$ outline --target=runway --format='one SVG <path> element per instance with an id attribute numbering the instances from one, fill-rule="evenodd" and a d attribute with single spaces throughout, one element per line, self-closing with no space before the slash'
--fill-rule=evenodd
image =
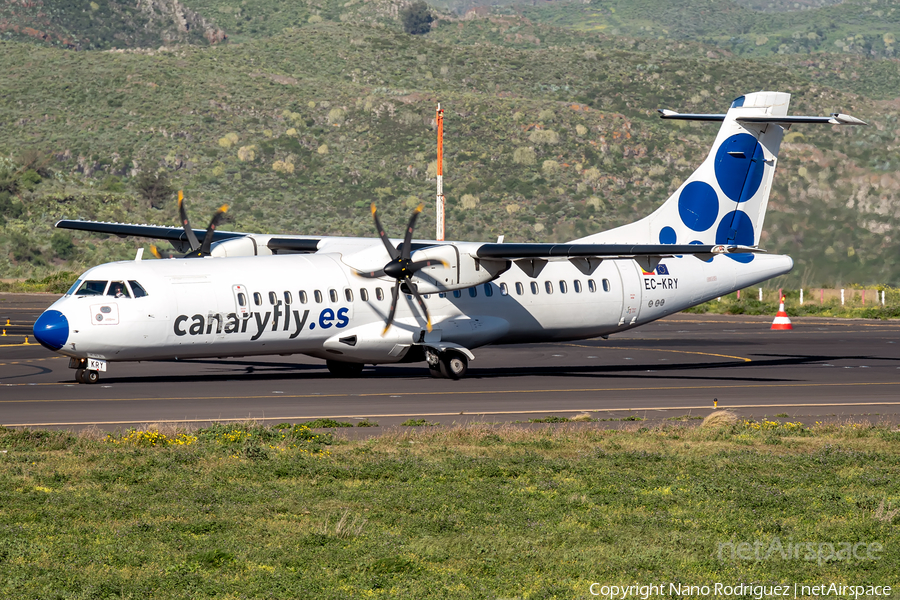
<path id="1" fill-rule="evenodd" d="M 476 421 L 499 422 L 522 421 L 551 415 L 570 417 L 584 412 L 597 419 L 622 419 L 633 415 L 653 422 L 685 415 L 704 416 L 713 410 L 713 404 L 753 417 L 784 415 L 808 423 L 817 420 L 855 418 L 900 422 L 900 322 L 811 318 L 794 319 L 794 332 L 770 332 L 771 317 L 676 314 L 657 322 L 602 340 L 480 348 L 461 382 L 430 378 L 423 364 L 368 367 L 358 379 L 334 379 L 321 361 L 300 356 L 145 363 L 112 363 L 97 385 L 76 385 L 67 360 L 26 339 L 36 318 L 56 298 L 48 295 L 0 294 L 0 316 L 7 336 L 0 338 L 0 424 L 11 426 L 118 429 L 166 421 L 202 424 L 215 420 L 301 421 L 325 416 L 351 422 L 367 418 L 387 427 L 415 417 L 442 424 Z"/>

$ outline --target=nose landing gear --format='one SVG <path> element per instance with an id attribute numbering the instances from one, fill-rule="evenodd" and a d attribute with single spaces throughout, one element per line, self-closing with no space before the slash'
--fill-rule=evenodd
<path id="1" fill-rule="evenodd" d="M 91 369 L 87 369 L 87 359 L 78 359 L 70 358 L 69 367 L 75 369 L 75 379 L 78 384 L 94 384 L 100 381 L 99 371 Z"/>
<path id="2" fill-rule="evenodd" d="M 93 384 L 98 382 L 100 378 L 98 371 L 79 368 L 80 369 L 76 369 L 75 378 L 78 383 L 85 384 Z"/>

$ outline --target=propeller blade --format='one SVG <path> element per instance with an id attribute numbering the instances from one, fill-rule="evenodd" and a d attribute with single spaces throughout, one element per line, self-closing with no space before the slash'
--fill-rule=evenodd
<path id="1" fill-rule="evenodd" d="M 393 322 L 396 310 L 400 284 L 400 280 L 397 280 L 392 290 L 392 299 L 390 309 L 382 335 L 383 336 L 387 333 Z"/>
<path id="2" fill-rule="evenodd" d="M 155 245 L 151 245 L 150 250 L 151 254 L 158 259 L 165 259 L 172 258 L 176 255 L 164 250 L 159 250 Z"/>
<path id="3" fill-rule="evenodd" d="M 356 270 L 352 271 L 358 277 L 370 279 L 384 277 L 385 273 L 383 269 L 379 269 L 381 270 L 365 272 Z"/>
<path id="4" fill-rule="evenodd" d="M 429 313 L 425 304 L 424 300 L 418 292 L 417 287 L 412 282 L 408 276 L 406 282 L 408 288 L 416 299 L 426 319 L 428 332 L 432 332 L 432 325 Z"/>
<path id="5" fill-rule="evenodd" d="M 228 206 L 223 204 L 217 211 L 210 222 L 202 243 L 199 248 L 199 256 L 209 256 L 211 245 L 216 228 L 227 212 Z"/>
<path id="6" fill-rule="evenodd" d="M 401 258 L 409 261 L 411 253 L 411 242 L 416 220 L 417 220 L 418 216 L 424 209 L 424 204 L 420 203 L 414 211 L 410 218 L 404 239 Z"/>
<path id="7" fill-rule="evenodd" d="M 371 210 L 379 236 L 392 260 L 397 259 L 400 255 L 399 251 L 395 248 L 388 238 L 377 214 L 376 206 L 373 202 L 371 205 Z"/>
<path id="8" fill-rule="evenodd" d="M 189 242 L 191 251 L 195 251 L 200 248 L 200 244 L 192 228 L 191 228 L 184 204 L 183 199 L 183 190 L 178 190 L 178 208 L 181 221 Z"/>

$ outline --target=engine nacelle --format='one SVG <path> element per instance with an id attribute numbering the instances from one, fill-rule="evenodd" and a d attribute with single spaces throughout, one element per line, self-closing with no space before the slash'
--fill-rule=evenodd
<path id="1" fill-rule="evenodd" d="M 247 235 L 239 237 L 227 239 L 213 244 L 211 248 L 211 255 L 215 257 L 236 257 L 266 255 L 271 255 L 272 253 L 265 244 L 265 242 L 252 235 Z"/>
<path id="2" fill-rule="evenodd" d="M 413 278 L 420 293 L 437 293 L 467 288 L 491 281 L 510 268 L 510 261 L 502 260 L 486 260 L 477 258 L 474 253 L 481 244 L 475 243 L 464 243 L 460 244 L 448 244 L 424 248 L 413 253 L 410 258 L 414 261 L 429 260 L 441 260 L 447 265 L 437 264 L 419 270 Z"/>

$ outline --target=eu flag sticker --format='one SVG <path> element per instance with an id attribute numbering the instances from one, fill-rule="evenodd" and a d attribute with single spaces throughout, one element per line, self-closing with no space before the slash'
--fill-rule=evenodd
<path id="1" fill-rule="evenodd" d="M 658 275 L 669 275 L 667 268 L 664 264 L 658 264 L 656 271 Z"/>

